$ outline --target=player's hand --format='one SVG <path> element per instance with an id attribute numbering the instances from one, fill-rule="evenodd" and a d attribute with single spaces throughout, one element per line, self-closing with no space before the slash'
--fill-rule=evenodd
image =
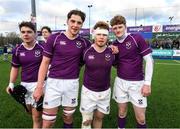
<path id="1" fill-rule="evenodd" d="M 149 96 L 151 93 L 151 86 L 150 85 L 146 85 L 144 84 L 141 90 L 141 94 L 145 97 Z"/>
<path id="2" fill-rule="evenodd" d="M 6 89 L 6 91 L 9 95 L 12 91 L 13 92 L 14 87 L 14 83 L 12 83 L 10 82 Z"/>
<path id="3" fill-rule="evenodd" d="M 112 54 L 117 54 L 119 51 L 118 47 L 113 45 L 108 46 L 111 48 L 112 52 Z"/>
<path id="4" fill-rule="evenodd" d="M 43 94 L 43 86 L 41 87 L 42 86 L 37 86 L 35 90 L 34 91 L 33 96 L 36 102 L 38 102 L 40 98 Z"/>
<path id="5" fill-rule="evenodd" d="M 14 91 L 12 90 L 14 89 L 8 86 L 6 87 L 6 91 L 9 95 L 10 93 L 10 92 Z"/>

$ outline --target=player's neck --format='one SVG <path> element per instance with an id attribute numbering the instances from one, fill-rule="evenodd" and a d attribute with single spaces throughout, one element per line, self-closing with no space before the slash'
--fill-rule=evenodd
<path id="1" fill-rule="evenodd" d="M 30 49 L 34 48 L 36 41 L 35 39 L 34 41 L 30 42 L 26 43 L 28 42 L 23 42 L 24 47 L 28 49 Z"/>
<path id="2" fill-rule="evenodd" d="M 129 34 L 125 32 L 122 36 L 117 38 L 120 43 L 121 43 L 125 40 L 128 35 Z"/>
<path id="3" fill-rule="evenodd" d="M 68 39 L 73 40 L 79 35 L 74 35 L 67 31 L 64 32 L 64 33 Z"/>
<path id="4" fill-rule="evenodd" d="M 105 50 L 107 46 L 105 45 L 101 47 L 95 44 L 92 45 L 95 50 L 99 53 L 101 53 Z"/>

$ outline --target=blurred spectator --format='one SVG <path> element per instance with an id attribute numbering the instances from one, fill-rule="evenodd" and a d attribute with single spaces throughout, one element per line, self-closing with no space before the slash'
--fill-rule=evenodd
<path id="1" fill-rule="evenodd" d="M 173 39 L 173 43 L 172 48 L 175 49 L 180 49 L 180 40 L 179 39 L 175 39 L 174 41 Z"/>
<path id="2" fill-rule="evenodd" d="M 6 61 L 8 60 L 8 55 L 7 46 L 4 46 L 3 50 L 4 58 L 3 60 Z"/>
<path id="3" fill-rule="evenodd" d="M 166 39 L 165 41 L 164 39 L 163 49 L 172 49 L 172 40 L 170 39 Z"/>
<path id="4" fill-rule="evenodd" d="M 42 26 L 41 33 L 45 41 L 46 42 L 48 38 L 51 34 L 52 33 L 51 29 L 47 26 L 44 26 L 43 28 Z"/>

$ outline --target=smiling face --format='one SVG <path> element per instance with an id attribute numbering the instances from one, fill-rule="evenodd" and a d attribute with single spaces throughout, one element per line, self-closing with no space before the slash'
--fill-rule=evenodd
<path id="1" fill-rule="evenodd" d="M 68 31 L 68 34 L 73 36 L 74 37 L 77 35 L 82 27 L 83 23 L 83 21 L 79 15 L 73 15 L 75 14 L 71 15 L 71 16 L 67 21 L 68 29 L 67 33 Z"/>

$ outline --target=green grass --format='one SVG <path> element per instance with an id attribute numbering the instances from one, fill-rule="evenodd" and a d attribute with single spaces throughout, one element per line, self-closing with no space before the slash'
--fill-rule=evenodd
<path id="1" fill-rule="evenodd" d="M 149 128 L 180 128 L 180 123 L 179 125 L 180 119 L 180 86 L 180 63 L 174 61 L 168 60 L 155 60 L 154 72 L 152 84 L 152 94 L 148 97 L 147 118 L 147 123 Z M 0 92 L 0 128 L 24 128 L 22 127 L 31 128 L 32 126 L 32 121 L 30 115 L 26 114 L 22 106 L 18 104 L 7 94 L 6 95 L 5 89 L 8 84 L 9 79 L 10 63 L 6 62 L 0 61 L 0 87 L 1 85 Z M 103 128 L 116 128 L 117 126 L 116 119 L 117 121 L 117 105 L 114 100 L 111 100 L 111 111 L 109 115 L 105 116 L 103 123 Z M 129 104 L 128 117 L 127 124 L 126 128 L 131 128 L 136 127 L 135 119 L 131 104 Z M 79 106 L 74 115 L 74 126 L 78 128 L 81 126 L 81 115 L 79 111 Z M 56 122 L 55 127 L 62 127 L 62 118 L 61 116 L 62 112 L 61 107 Z M 112 69 L 112 86 L 116 75 L 115 69 Z M 80 79 L 80 84 L 82 84 L 82 72 L 81 70 Z"/>

